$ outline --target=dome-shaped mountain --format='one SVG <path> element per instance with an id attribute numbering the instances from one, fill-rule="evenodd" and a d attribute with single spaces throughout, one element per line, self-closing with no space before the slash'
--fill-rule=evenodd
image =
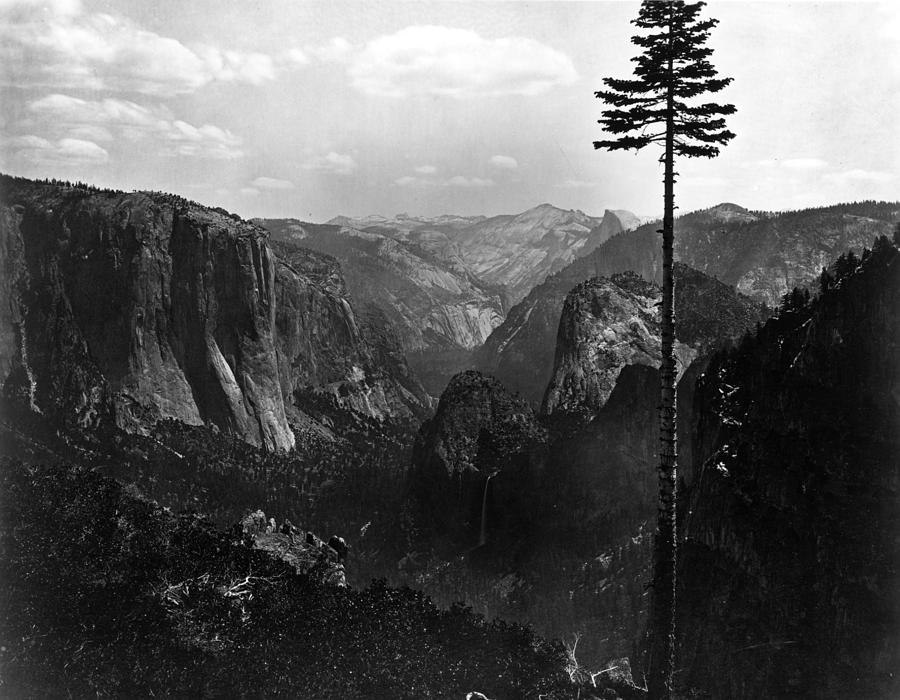
<path id="1" fill-rule="evenodd" d="M 414 446 L 410 482 L 410 499 L 418 513 L 417 520 L 422 530 L 429 531 L 453 548 L 486 544 L 488 538 L 499 539 L 499 531 L 519 532 L 517 536 L 530 527 L 526 522 L 531 510 L 522 504 L 532 502 L 538 475 L 543 465 L 547 434 L 528 405 L 520 398 L 512 395 L 495 379 L 473 371 L 466 371 L 453 377 L 442 395 L 434 417 L 424 423 Z"/>

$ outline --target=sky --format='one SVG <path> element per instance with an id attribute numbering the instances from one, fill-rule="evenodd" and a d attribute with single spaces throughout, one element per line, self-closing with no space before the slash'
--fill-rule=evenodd
<path id="1" fill-rule="evenodd" d="M 171 191 L 239 214 L 324 221 L 336 215 L 512 214 L 546 202 L 600 216 L 606 207 L 655 216 L 662 211 L 662 172 L 655 149 L 614 153 L 594 150 L 592 142 L 605 137 L 598 122 L 604 104 L 594 96 L 604 77 L 628 78 L 638 48 L 629 42 L 639 2 L 491 2 L 247 0 L 0 0 L 0 170 L 14 175 L 83 180 L 106 187 Z M 716 159 L 679 160 L 675 203 L 685 212 L 728 201 L 753 209 L 784 210 L 864 199 L 900 199 L 900 2 L 751 2 L 715 0 L 703 12 L 720 20 L 710 39 L 713 65 L 734 83 L 713 98 L 737 106 L 728 127 L 738 135 Z"/>

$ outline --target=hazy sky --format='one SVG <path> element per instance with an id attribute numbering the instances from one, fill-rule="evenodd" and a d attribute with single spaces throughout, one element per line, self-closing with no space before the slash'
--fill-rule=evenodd
<path id="1" fill-rule="evenodd" d="M 76 178 L 120 189 L 165 189 L 248 216 L 294 216 L 319 222 L 338 214 L 514 213 L 543 202 L 600 215 L 604 208 L 626 208 L 643 215 L 661 212 L 661 171 L 655 150 L 612 154 L 593 150 L 602 103 L 592 95 L 605 76 L 628 77 L 636 47 L 629 42 L 639 2 L 335 2 L 240 0 L 0 0 L 0 170 L 30 177 Z M 714 64 L 735 83 L 717 97 L 738 106 L 728 125 L 738 135 L 718 159 L 681 160 L 677 202 L 685 211 L 729 200 L 756 209 L 787 209 L 858 199 L 900 199 L 900 2 L 713 2 L 704 12 L 721 20 L 711 39 Z"/>

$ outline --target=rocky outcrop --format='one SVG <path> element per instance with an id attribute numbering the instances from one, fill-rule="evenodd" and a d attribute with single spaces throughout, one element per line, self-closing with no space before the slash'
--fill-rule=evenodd
<path id="1" fill-rule="evenodd" d="M 126 193 L 3 177 L 0 207 L 0 266 L 11 273 L 4 278 L 0 318 L 0 359 L 6 391 L 23 396 L 39 410 L 66 424 L 93 428 L 107 421 L 138 432 L 162 418 L 173 418 L 193 425 L 207 423 L 270 450 L 290 450 L 295 439 L 289 423 L 293 390 L 302 385 L 330 390 L 333 383 L 348 382 L 357 388 L 343 394 L 350 406 L 377 416 L 392 410 L 385 382 L 368 381 L 365 343 L 357 331 L 334 262 L 304 254 L 282 261 L 269 245 L 267 232 L 221 210 L 209 209 L 174 196 L 152 193 Z"/>
<path id="2" fill-rule="evenodd" d="M 712 359 L 697 387 L 691 436 L 695 449 L 686 471 L 679 609 L 679 661 L 684 687 L 701 689 L 716 697 L 890 698 L 900 691 L 897 677 L 900 570 L 898 493 L 900 442 L 900 251 L 882 238 L 870 255 L 840 259 L 824 282 L 825 292 L 810 303 L 797 294 L 754 336 Z"/>
<path id="3" fill-rule="evenodd" d="M 575 287 L 566 297 L 558 331 L 555 364 L 541 409 L 545 414 L 586 412 L 589 416 L 596 413 L 612 392 L 619 374 L 626 365 L 637 364 L 658 367 L 660 363 L 660 336 L 658 314 L 661 293 L 658 287 L 633 273 L 618 273 L 609 278 L 594 278 Z M 722 343 L 734 339 L 763 318 L 765 309 L 726 285 L 683 265 L 675 263 L 677 321 L 675 350 L 678 378 L 697 356 Z"/>
<path id="4" fill-rule="evenodd" d="M 344 563 L 346 552 L 345 547 L 341 552 L 323 541 L 312 532 L 305 532 L 286 519 L 280 524 L 273 518 L 267 519 L 263 510 L 256 510 L 248 514 L 232 528 L 232 533 L 244 544 L 267 553 L 289 565 L 299 574 L 308 574 L 325 584 L 346 588 L 347 584 Z M 343 542 L 343 538 L 333 537 L 334 543 Z"/>
<path id="5" fill-rule="evenodd" d="M 560 321 L 554 370 L 543 401 L 542 412 L 548 415 L 559 412 L 576 412 L 582 409 L 595 413 L 607 400 L 623 367 L 636 364 L 658 367 L 661 360 L 659 326 L 657 308 L 661 296 L 657 287 L 632 273 L 621 273 L 609 278 L 595 278 L 579 285 L 567 295 Z M 679 375 L 697 354 L 695 349 L 677 342 L 675 350 Z"/>

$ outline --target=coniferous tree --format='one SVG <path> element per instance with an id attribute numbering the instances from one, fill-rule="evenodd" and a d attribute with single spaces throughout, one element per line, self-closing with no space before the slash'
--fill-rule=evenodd
<path id="1" fill-rule="evenodd" d="M 595 148 L 639 150 L 653 143 L 664 146 L 660 160 L 664 165 L 663 272 L 663 296 L 661 308 L 662 359 L 661 366 L 659 493 L 657 532 L 655 537 L 648 686 L 651 698 L 670 698 L 674 665 L 675 630 L 674 626 L 676 534 L 675 509 L 676 462 L 677 458 L 675 425 L 674 290 L 673 267 L 675 156 L 712 157 L 735 135 L 727 130 L 724 117 L 736 111 L 733 105 L 698 101 L 703 94 L 720 92 L 732 79 L 719 77 L 709 60 L 713 50 L 704 46 L 717 19 L 699 19 L 704 2 L 687 3 L 671 0 L 664 2 L 645 0 L 633 24 L 646 32 L 632 37 L 632 42 L 644 51 L 632 60 L 636 63 L 633 79 L 603 79 L 607 89 L 594 93 L 608 105 L 599 122 L 613 138 L 593 143 Z"/>

